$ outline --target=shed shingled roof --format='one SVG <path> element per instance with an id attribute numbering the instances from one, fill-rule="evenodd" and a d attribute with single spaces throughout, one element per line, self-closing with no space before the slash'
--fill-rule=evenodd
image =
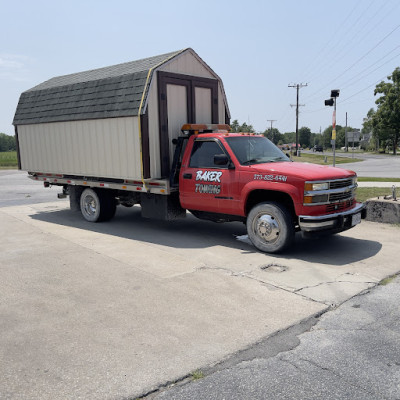
<path id="1" fill-rule="evenodd" d="M 116 117 L 133 116 L 138 114 L 141 100 L 145 87 L 148 71 L 153 68 L 165 62 L 187 50 L 178 51 L 103 68 L 53 78 L 26 91 L 21 94 L 13 122 L 14 125 L 34 124 L 41 123 Z"/>

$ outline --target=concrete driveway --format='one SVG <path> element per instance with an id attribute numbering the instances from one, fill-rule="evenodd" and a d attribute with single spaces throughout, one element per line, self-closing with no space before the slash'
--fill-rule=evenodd
<path id="1" fill-rule="evenodd" d="M 274 256 L 259 253 L 243 237 L 246 228 L 240 223 L 218 224 L 198 220 L 189 215 L 187 219 L 171 223 L 143 220 L 138 208 L 129 209 L 119 208 L 113 221 L 101 224 L 89 224 L 77 213 L 69 212 L 67 200 L 54 202 L 27 204 L 0 208 L 0 394 L 1 399 L 107 399 L 134 398 L 187 375 L 197 369 L 212 365 L 270 335 L 318 314 L 376 284 L 383 278 L 399 271 L 398 256 L 399 227 L 363 221 L 351 231 L 325 239 L 307 240 L 297 236 L 295 246 L 284 255 Z"/>

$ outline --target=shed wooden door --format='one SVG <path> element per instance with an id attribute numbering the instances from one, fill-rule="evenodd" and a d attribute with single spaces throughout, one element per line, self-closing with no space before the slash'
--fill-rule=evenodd
<path id="1" fill-rule="evenodd" d="M 160 141 L 161 165 L 162 177 L 168 177 L 172 163 L 175 147 L 172 141 L 180 135 L 180 130 L 183 124 L 188 123 L 218 123 L 218 81 L 213 79 L 195 77 L 186 75 L 168 73 L 159 71 L 158 76 L 159 106 Z"/>
<path id="2" fill-rule="evenodd" d="M 175 146 L 172 144 L 173 139 L 177 138 L 179 134 L 181 128 L 183 124 L 187 123 L 188 119 L 188 111 L 187 107 L 188 99 L 188 90 L 187 86 L 183 85 L 179 85 L 167 84 L 167 100 L 168 133 L 169 151 L 169 159 L 173 160 Z"/>
<path id="3" fill-rule="evenodd" d="M 212 90 L 209 88 L 199 87 L 195 87 L 195 94 L 194 92 L 195 100 L 195 123 L 212 123 Z"/>

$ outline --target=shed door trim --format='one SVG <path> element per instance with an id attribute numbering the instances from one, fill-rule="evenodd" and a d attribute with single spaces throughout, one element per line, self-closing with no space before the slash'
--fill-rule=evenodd
<path id="1" fill-rule="evenodd" d="M 162 177 L 168 177 L 170 172 L 169 142 L 168 137 L 168 119 L 167 96 L 167 84 L 173 84 L 187 87 L 187 111 L 188 119 L 187 123 L 195 123 L 196 117 L 195 112 L 196 108 L 195 97 L 195 87 L 208 88 L 211 90 L 211 113 L 212 123 L 219 123 L 218 108 L 218 80 L 187 75 L 159 71 L 157 72 L 158 82 L 159 123 L 160 156 L 161 154 L 161 171 Z"/>

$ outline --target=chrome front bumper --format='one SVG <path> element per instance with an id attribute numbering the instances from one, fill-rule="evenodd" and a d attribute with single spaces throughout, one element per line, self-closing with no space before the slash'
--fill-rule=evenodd
<path id="1" fill-rule="evenodd" d="M 324 231 L 336 233 L 349 229 L 356 225 L 361 219 L 365 218 L 366 214 L 365 203 L 357 203 L 356 206 L 349 210 L 338 213 L 316 216 L 311 216 L 303 215 L 299 216 L 299 225 L 302 232 L 319 232 Z"/>

